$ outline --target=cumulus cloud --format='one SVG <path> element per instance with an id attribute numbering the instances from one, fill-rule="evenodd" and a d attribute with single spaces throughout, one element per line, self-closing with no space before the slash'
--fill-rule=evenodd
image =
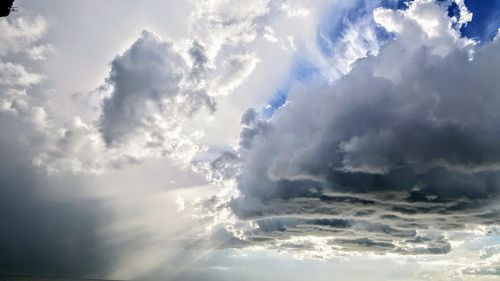
<path id="1" fill-rule="evenodd" d="M 29 61 L 41 58 L 43 52 L 38 54 L 34 59 L 29 53 L 35 48 L 45 48 L 38 42 L 46 30 L 46 24 L 44 19 L 40 17 L 33 19 L 29 19 L 21 17 L 14 20 L 9 18 L 4 18 L 0 19 L 0 27 L 2 43 L 0 47 L 0 114 L 4 115 L 13 116 L 32 126 L 33 131 L 40 133 L 47 128 L 49 123 L 46 111 L 37 99 L 30 92 L 32 88 L 38 85 L 46 78 L 28 65 L 23 64 L 23 60 Z"/>
<path id="2" fill-rule="evenodd" d="M 276 156 L 267 169 L 269 177 L 281 179 L 293 179 L 297 177 L 323 180 L 339 187 L 364 188 L 398 189 L 397 182 L 406 182 L 406 189 L 421 185 L 440 194 L 453 193 L 482 196 L 497 192 L 495 185 L 491 186 L 488 179 L 496 170 L 497 160 L 495 156 L 495 129 L 496 112 L 494 108 L 497 87 L 493 73 L 498 70 L 498 42 L 494 42 L 484 48 L 476 50 L 475 58 L 470 62 L 467 52 L 458 50 L 442 58 L 431 56 L 425 49 L 421 49 L 410 60 L 410 65 L 416 65 L 420 61 L 418 68 L 402 68 L 398 74 L 402 77 L 383 77 L 383 59 L 399 51 L 389 44 L 375 60 L 375 66 L 371 67 L 371 59 L 359 63 L 358 67 L 331 89 L 318 89 L 317 98 L 305 103 L 300 100 L 291 102 L 276 118 L 273 123 L 285 122 L 300 126 L 296 132 L 279 132 L 280 126 L 275 126 L 276 133 L 266 139 L 261 137 L 263 146 L 272 151 Z M 279 157 L 281 150 L 294 152 L 292 157 Z M 267 143 L 276 142 L 281 146 L 267 147 Z M 313 113 L 309 115 L 299 115 L 299 111 Z M 280 141 L 283 135 L 288 135 L 287 141 Z M 376 63 L 376 59 L 382 59 L 381 65 Z M 327 109 L 322 107 L 326 104 L 332 105 Z M 482 99 L 475 97 L 479 92 Z M 300 108 L 303 104 L 310 109 Z"/>
<path id="3" fill-rule="evenodd" d="M 74 172 L 101 172 L 107 168 L 120 167 L 129 163 L 136 163 L 151 157 L 168 157 L 187 167 L 194 156 L 205 149 L 197 140 L 203 136 L 203 131 L 193 131 L 185 125 L 205 108 L 209 115 L 216 111 L 216 97 L 225 96 L 235 91 L 255 69 L 258 59 L 246 46 L 256 39 L 256 35 L 261 31 L 257 20 L 268 12 L 266 1 L 250 5 L 243 12 L 236 3 L 230 4 L 223 1 L 208 1 L 195 4 L 190 18 L 190 38 L 182 42 L 172 42 L 161 38 L 152 32 L 144 30 L 125 52 L 115 57 L 110 65 L 110 72 L 100 90 L 104 96 L 102 102 L 102 112 L 97 120 L 85 120 L 78 116 L 61 129 L 55 129 L 57 140 L 50 143 L 48 151 L 35 159 L 36 164 L 44 167 L 53 172 L 68 169 Z"/>
<path id="4" fill-rule="evenodd" d="M 141 209 L 141 214 L 132 221 L 126 216 L 109 220 L 114 207 L 101 207 L 100 196 L 94 193 L 92 202 L 79 198 L 87 195 L 83 191 L 95 177 L 86 173 L 100 173 L 152 158 L 167 157 L 188 164 L 194 154 L 203 149 L 196 142 L 201 132 L 183 133 L 183 123 L 205 108 L 210 112 L 215 111 L 215 97 L 233 92 L 254 71 L 258 58 L 243 45 L 252 41 L 256 36 L 243 38 L 255 29 L 252 18 L 260 16 L 264 11 L 255 12 L 252 7 L 240 14 L 237 5 L 226 11 L 226 6 L 217 4 L 210 12 L 223 15 L 236 13 L 241 23 L 231 24 L 225 22 L 216 29 L 220 32 L 214 37 L 211 31 L 205 34 L 194 31 L 185 42 L 169 42 L 148 31 L 144 31 L 130 47 L 111 62 L 110 71 L 104 86 L 96 91 L 105 95 L 97 109 L 99 115 L 96 119 L 73 116 L 65 121 L 58 120 L 45 109 L 49 102 L 58 107 L 58 102 L 42 93 L 44 76 L 38 73 L 41 67 L 33 60 L 43 60 L 52 47 L 41 43 L 47 30 L 47 23 L 43 17 L 17 17 L 0 20 L 2 43 L 0 49 L 0 120 L 2 124 L 1 153 L 4 159 L 13 160 L 2 162 L 1 188 L 8 208 L 0 217 L 4 230 L 0 266 L 8 272 L 45 273 L 99 275 L 115 271 L 115 275 L 129 277 L 150 270 L 169 259 L 164 252 L 164 248 L 198 247 L 197 242 L 200 231 L 192 229 L 194 233 L 182 232 L 193 241 L 164 243 L 165 237 L 171 237 L 190 219 L 186 217 L 176 223 L 176 227 L 155 222 L 165 219 L 165 201 L 158 200 L 154 210 L 143 207 L 151 205 L 150 199 L 138 202 L 125 197 L 102 200 L 111 205 L 133 201 L 131 209 Z M 138 247 L 142 249 L 149 262 L 129 267 L 137 262 L 126 260 L 124 252 L 135 253 Z M 75 200 L 67 200 L 60 195 L 69 185 Z M 204 14 L 194 21 L 193 25 L 211 17 Z M 124 228 L 134 237 L 120 237 Z M 143 217 L 159 216 L 153 224 Z M 108 189 L 118 185 L 114 182 L 103 184 Z M 148 185 L 141 181 L 141 195 Z M 221 55 L 221 49 L 235 48 Z M 14 171 L 19 172 L 25 176 L 19 179 Z M 83 249 L 85 253 L 73 255 Z M 178 219 L 181 215 L 171 213 Z M 33 246 L 34 241 L 42 242 Z"/>
<path id="5" fill-rule="evenodd" d="M 77 116 L 60 129 L 54 128 L 56 140 L 48 143 L 48 149 L 34 160 L 36 164 L 52 172 L 67 170 L 74 172 L 101 172 L 108 168 L 119 167 L 131 163 L 137 163 L 151 157 L 167 157 L 177 161 L 184 166 L 188 166 L 192 158 L 205 148 L 197 142 L 204 132 L 191 130 L 184 125 L 204 109 L 210 114 L 216 110 L 216 97 L 230 94 L 240 86 L 254 70 L 259 59 L 244 46 L 256 38 L 236 40 L 237 34 L 246 35 L 249 28 L 254 29 L 253 19 L 262 15 L 267 9 L 257 12 L 253 6 L 244 12 L 229 8 L 221 3 L 208 1 L 207 5 L 211 8 L 207 11 L 198 10 L 200 3 L 191 16 L 191 39 L 181 42 L 170 42 L 145 29 L 133 44 L 122 54 L 115 57 L 111 63 L 109 74 L 99 91 L 104 95 L 102 102 L 102 112 L 97 121 L 87 120 Z M 239 22 L 219 24 L 204 22 L 209 18 L 218 16 L 228 18 L 235 17 Z M 205 25 L 214 27 L 221 32 L 208 32 L 203 29 Z"/>
<path id="6" fill-rule="evenodd" d="M 500 39 L 478 47 L 468 38 L 462 38 L 454 25 L 457 19 L 447 17 L 446 5 L 430 1 L 412 1 L 406 10 L 375 9 L 374 20 L 388 31 L 395 33 L 396 39 L 383 46 L 378 53 L 356 62 L 350 72 L 332 85 L 316 86 L 306 89 L 295 89 L 285 106 L 278 110 L 269 121 L 260 120 L 255 111 L 251 110 L 244 114 L 238 156 L 241 171 L 237 177 L 237 189 L 241 194 L 231 200 L 231 208 L 240 219 L 254 225 L 247 233 L 247 242 L 293 248 L 308 247 L 302 243 L 283 243 L 301 237 L 325 237 L 328 250 L 354 250 L 425 254 L 449 253 L 451 247 L 443 233 L 464 228 L 467 224 L 484 224 L 497 223 L 495 198 L 499 195 L 498 119 L 498 90 L 500 86 L 495 74 L 500 72 Z"/>
<path id="7" fill-rule="evenodd" d="M 29 274 L 68 277 L 107 277 L 113 274 L 127 278 L 144 273 L 144 268 L 149 269 L 170 259 L 182 247 L 188 248 L 197 241 L 196 233 L 184 232 L 184 226 L 190 219 L 174 212 L 165 215 L 165 209 L 174 210 L 174 194 L 164 194 L 157 189 L 159 184 L 163 190 L 166 179 L 148 182 L 148 176 L 141 175 L 119 184 L 115 179 L 125 177 L 129 172 L 124 172 L 119 176 L 100 177 L 93 175 L 114 168 L 123 168 L 127 164 L 142 161 L 145 157 L 168 156 L 174 158 L 191 159 L 195 144 L 180 135 L 177 129 L 158 127 L 162 134 L 168 134 L 168 146 L 154 141 L 164 140 L 159 136 L 145 144 L 143 134 L 112 135 L 126 143 L 118 145 L 106 143 L 98 123 L 75 116 L 62 124 L 47 109 L 47 102 L 59 102 L 43 92 L 45 77 L 40 74 L 40 65 L 35 60 L 44 59 L 31 52 L 43 39 L 44 30 L 36 24 L 31 25 L 25 23 L 44 23 L 45 19 L 38 17 L 34 20 L 19 18 L 0 19 L 0 25 L 4 30 L 0 60 L 0 186 L 1 200 L 0 224 L 2 231 L 0 238 L 0 268 L 3 274 Z M 131 117 L 139 119 L 146 115 L 143 107 L 155 101 L 155 91 L 169 89 L 156 80 L 169 66 L 167 60 L 174 58 L 184 61 L 178 54 L 173 53 L 162 40 L 154 36 L 149 46 L 136 50 L 140 59 L 144 59 L 146 64 L 140 71 L 152 76 L 153 89 L 147 88 L 136 91 L 137 97 L 126 99 L 125 109 L 137 113 Z M 131 72 L 128 64 L 137 62 L 129 58 L 115 64 L 123 69 L 116 78 L 123 79 L 124 74 L 139 80 L 142 72 Z M 188 173 L 173 165 L 160 173 L 172 181 Z M 193 93 L 188 93 L 189 97 L 174 94 L 175 99 L 185 99 L 186 103 L 177 102 L 177 111 L 182 105 L 187 107 L 181 114 L 188 116 L 191 110 L 187 108 L 196 97 Z M 190 174 L 177 187 L 187 184 L 196 185 L 204 182 L 195 175 Z M 125 257 L 134 256 L 139 252 L 148 263 L 137 265 L 136 260 L 130 261 Z M 173 236 L 181 230 L 187 242 L 164 238 Z M 161 127 L 161 118 L 155 116 L 146 120 Z M 135 123 L 130 119 L 131 129 L 143 128 L 140 120 Z M 177 65 L 171 66 L 190 75 L 191 69 Z M 159 66 L 148 72 L 156 58 Z M 166 73 L 170 82 L 176 78 L 172 73 Z M 140 210 L 131 216 L 129 209 Z M 16 31 L 22 32 L 24 36 L 17 37 Z M 126 194 L 131 188 L 136 195 Z M 161 163 L 161 169 L 165 169 L 165 163 Z M 144 33 L 145 37 L 155 35 Z M 120 90 L 125 91 L 122 82 Z M 130 99 L 138 104 L 129 103 Z M 167 254 L 163 249 L 170 249 Z M 150 120 L 156 118 L 156 123 Z"/>
<path id="8" fill-rule="evenodd" d="M 51 46 L 46 44 L 37 43 L 47 31 L 48 25 L 44 18 L 39 16 L 33 18 L 29 17 L 5 18 L 0 21 L 0 39 L 2 43 L 0 47 L 0 55 L 19 53 L 24 53 L 32 54 L 34 59 L 43 59 L 46 52 L 51 50 Z"/>
<path id="9" fill-rule="evenodd" d="M 22 65 L 10 63 L 10 62 L 0 63 L 0 85 L 8 87 L 20 86 L 21 87 L 28 87 L 32 85 L 37 84 L 41 81 L 42 77 L 37 74 L 28 72 Z"/>
<path id="10" fill-rule="evenodd" d="M 178 115 L 191 115 L 205 105 L 213 110 L 214 104 L 210 97 L 205 92 L 191 88 L 189 78 L 189 68 L 181 56 L 173 50 L 172 44 L 163 41 L 151 32 L 144 31 L 136 42 L 122 55 L 115 58 L 111 64 L 110 76 L 106 80 L 107 86 L 112 88 L 109 98 L 104 100 L 103 113 L 101 120 L 101 131 L 106 142 L 111 143 L 118 141 L 142 127 L 155 127 L 160 121 L 167 131 L 179 122 Z M 194 59 L 193 76 L 199 76 L 203 66 L 203 53 L 199 45 L 195 45 L 190 51 Z"/>

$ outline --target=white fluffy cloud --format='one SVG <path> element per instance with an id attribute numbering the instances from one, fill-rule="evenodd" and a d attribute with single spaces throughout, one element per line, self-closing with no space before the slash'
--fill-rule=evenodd
<path id="1" fill-rule="evenodd" d="M 14 108 L 25 108 L 27 112 L 35 112 L 45 128 L 43 140 L 38 147 L 33 163 L 51 172 L 68 170 L 74 172 L 101 172 L 110 167 L 121 167 L 127 163 L 136 163 L 151 157 L 170 157 L 187 165 L 195 154 L 205 149 L 198 141 L 204 134 L 197 127 L 203 129 L 204 122 L 193 127 L 192 118 L 198 115 L 202 108 L 208 109 L 200 116 L 209 117 L 216 109 L 216 99 L 229 95 L 239 88 L 256 69 L 259 59 L 249 46 L 256 40 L 261 40 L 270 18 L 272 10 L 283 12 L 282 6 L 274 7 L 267 1 L 254 2 L 242 9 L 238 3 L 229 1 L 203 1 L 192 3 L 194 9 L 189 20 L 189 36 L 185 41 L 171 42 L 145 30 L 130 47 L 112 61 L 109 75 L 100 90 L 103 95 L 93 102 L 99 116 L 71 116 L 61 123 L 61 117 L 54 123 L 43 108 L 48 104 L 51 115 L 57 106 L 54 100 L 45 101 L 25 93 L 27 89 L 42 82 L 43 76 L 29 70 L 29 64 L 8 62 L 2 63 L 2 85 L 10 88 L 2 102 L 2 109 L 14 112 Z M 2 45 L 2 54 L 22 53 L 27 59 L 41 60 L 53 47 L 39 43 L 47 29 L 47 23 L 41 16 L 30 19 L 20 17 L 1 21 L 2 35 L 7 43 Z"/>
<path id="2" fill-rule="evenodd" d="M 39 44 L 39 40 L 46 30 L 46 23 L 43 18 L 38 17 L 33 20 L 20 17 L 15 20 L 5 19 L 0 19 L 0 40 L 3 42 L 0 45 L 0 113 L 12 115 L 16 116 L 22 120 L 33 125 L 35 131 L 39 131 L 47 127 L 47 115 L 43 107 L 39 105 L 34 96 L 30 93 L 30 89 L 41 83 L 45 77 L 22 63 L 23 59 L 28 61 L 40 59 L 43 52 L 35 56 L 31 53 L 33 49 L 49 47 Z"/>
<path id="3" fill-rule="evenodd" d="M 10 53 L 29 52 L 39 52 L 35 50 L 40 50 L 49 46 L 45 45 L 37 45 L 33 43 L 37 42 L 44 35 L 47 29 L 47 23 L 41 16 L 33 18 L 21 17 L 13 20 L 3 19 L 0 23 L 0 39 L 2 43 L 0 46 L 0 55 L 4 55 Z M 40 58 L 37 55 L 35 59 Z"/>
<path id="4" fill-rule="evenodd" d="M 37 165 L 46 167 L 49 171 L 70 170 L 74 172 L 99 172 L 108 167 L 121 167 L 125 164 L 139 162 L 151 157 L 170 157 L 186 166 L 196 153 L 203 150 L 203 146 L 197 143 L 203 132 L 186 128 L 185 123 L 205 108 L 209 115 L 216 110 L 216 97 L 228 95 L 240 86 L 254 70 L 258 61 L 255 55 L 245 45 L 256 39 L 254 35 L 247 37 L 251 33 L 259 33 L 259 26 L 254 22 L 268 11 L 266 1 L 242 11 L 233 6 L 215 1 L 194 4 L 196 8 L 191 15 L 191 23 L 190 38 L 183 42 L 170 42 L 149 31 L 143 31 L 139 37 L 123 54 L 119 55 L 112 61 L 109 75 L 100 90 L 103 95 L 102 112 L 98 120 L 85 120 L 77 116 L 61 129 L 54 128 L 55 140 L 46 144 L 49 148 L 35 160 Z M 217 18 L 225 19 L 221 22 L 217 22 Z"/>

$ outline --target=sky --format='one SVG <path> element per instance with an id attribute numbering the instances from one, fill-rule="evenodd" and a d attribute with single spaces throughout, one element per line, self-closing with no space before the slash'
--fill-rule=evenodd
<path id="1" fill-rule="evenodd" d="M 105 0 L 15 0 L 17 10 L 0 19 L 0 275 L 126 280 L 279 280 L 500 281 L 500 34 L 500 0 L 461 0 L 168 0 Z"/>

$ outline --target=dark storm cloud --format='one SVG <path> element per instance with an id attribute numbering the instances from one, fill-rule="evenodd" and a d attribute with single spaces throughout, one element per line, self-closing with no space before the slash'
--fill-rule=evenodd
<path id="1" fill-rule="evenodd" d="M 499 180 L 500 156 L 500 112 L 500 83 L 496 75 L 500 72 L 500 44 L 498 40 L 476 50 L 474 60 L 469 60 L 466 51 L 455 51 L 443 58 L 432 56 L 424 49 L 415 53 L 408 65 L 401 70 L 401 78 L 395 82 L 372 74 L 378 62 L 376 57 L 358 63 L 351 73 L 331 88 L 322 88 L 304 98 L 299 97 L 282 110 L 269 125 L 273 129 L 259 134 L 262 125 L 255 120 L 251 129 L 243 128 L 242 140 L 252 139 L 253 149 L 242 153 L 247 160 L 244 172 L 241 177 L 242 190 L 246 192 L 248 177 L 268 179 L 269 183 L 247 188 L 257 189 L 278 188 L 280 180 L 314 180 L 322 183 L 323 187 L 336 190 L 365 192 L 393 190 L 408 191 L 414 188 L 433 196 L 454 197 L 485 198 L 496 195 L 500 190 Z M 389 47 L 381 52 L 392 51 Z"/>
<path id="2" fill-rule="evenodd" d="M 49 181 L 47 177 L 35 169 L 31 162 L 32 154 L 30 140 L 38 141 L 23 123 L 6 114 L 0 114 L 0 126 L 3 132 L 0 136 L 0 191 L 1 195 L 0 200 L 0 273 L 48 275 L 55 276 L 71 276 L 104 277 L 109 269 L 115 250 L 99 232 L 100 228 L 108 223 L 111 215 L 100 200 L 63 199 L 54 194 L 54 190 L 58 190 L 70 188 L 74 191 L 78 189 L 78 181 L 72 180 Z M 17 132 L 12 134 L 7 132 Z"/>
<path id="3" fill-rule="evenodd" d="M 469 48 L 454 46 L 444 55 L 436 55 L 432 45 L 415 46 L 411 39 L 393 41 L 382 48 L 377 56 L 372 56 L 355 63 L 351 72 L 333 85 L 319 86 L 290 96 L 289 103 L 275 113 L 271 120 L 261 120 L 255 110 L 249 110 L 243 115 L 240 139 L 238 188 L 242 195 L 231 202 L 231 208 L 240 219 L 254 223 L 257 227 L 248 233 L 248 240 L 258 244 L 277 245 L 294 237 L 333 237 L 327 243 L 345 250 L 356 250 L 410 254 L 438 254 L 450 252 L 451 247 L 446 238 L 439 233 L 452 230 L 463 230 L 466 225 L 499 223 L 497 199 L 500 192 L 500 110 L 500 40 Z M 292 243 L 294 248 L 301 249 L 300 245 Z"/>
<path id="4" fill-rule="evenodd" d="M 108 225 L 111 214 L 101 200 L 82 199 L 81 178 L 51 177 L 36 167 L 38 155 L 45 150 L 55 133 L 50 126 L 46 111 L 41 106 L 40 100 L 46 97 L 40 93 L 33 93 L 43 76 L 34 72 L 37 68 L 31 59 L 38 60 L 43 59 L 42 53 L 31 51 L 45 48 L 39 41 L 45 32 L 46 24 L 42 17 L 30 18 L 19 17 L 15 19 L 1 19 L 2 37 L 0 51 L 0 73 L 0 131 L 0 274 L 34 274 L 39 275 L 105 277 L 115 252 L 104 236 L 100 234 L 101 226 Z M 70 197 L 67 190 L 72 190 Z"/>

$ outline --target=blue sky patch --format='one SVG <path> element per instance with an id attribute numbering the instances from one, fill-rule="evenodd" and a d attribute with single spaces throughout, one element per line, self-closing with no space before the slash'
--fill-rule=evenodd
<path id="1" fill-rule="evenodd" d="M 376 23 L 372 20 L 372 13 L 375 8 L 382 7 L 393 9 L 400 9 L 404 10 L 408 7 L 406 3 L 411 1 L 401 0 L 390 0 L 368 1 L 358 0 L 353 2 L 348 6 L 343 8 L 346 9 L 340 13 L 338 9 L 331 9 L 331 11 L 327 12 L 317 32 L 317 43 L 319 48 L 325 56 L 333 56 L 333 47 L 337 41 L 343 37 L 347 29 L 361 20 L 369 20 L 371 25 L 375 27 L 378 40 L 383 41 L 391 39 L 391 35 L 382 28 L 376 27 Z"/>
<path id="2" fill-rule="evenodd" d="M 298 59 L 294 64 L 293 69 L 290 74 L 283 84 L 275 93 L 272 97 L 267 103 L 266 107 L 262 111 L 262 115 L 266 118 L 270 118 L 276 110 L 285 104 L 288 97 L 289 92 L 294 82 L 300 82 L 305 84 L 313 78 L 319 71 L 319 69 L 306 59 Z"/>
<path id="3" fill-rule="evenodd" d="M 473 14 L 473 17 L 471 22 L 461 28 L 461 35 L 484 42 L 491 41 L 497 33 L 498 28 L 500 28 L 500 0 L 465 0 L 465 4 Z"/>

